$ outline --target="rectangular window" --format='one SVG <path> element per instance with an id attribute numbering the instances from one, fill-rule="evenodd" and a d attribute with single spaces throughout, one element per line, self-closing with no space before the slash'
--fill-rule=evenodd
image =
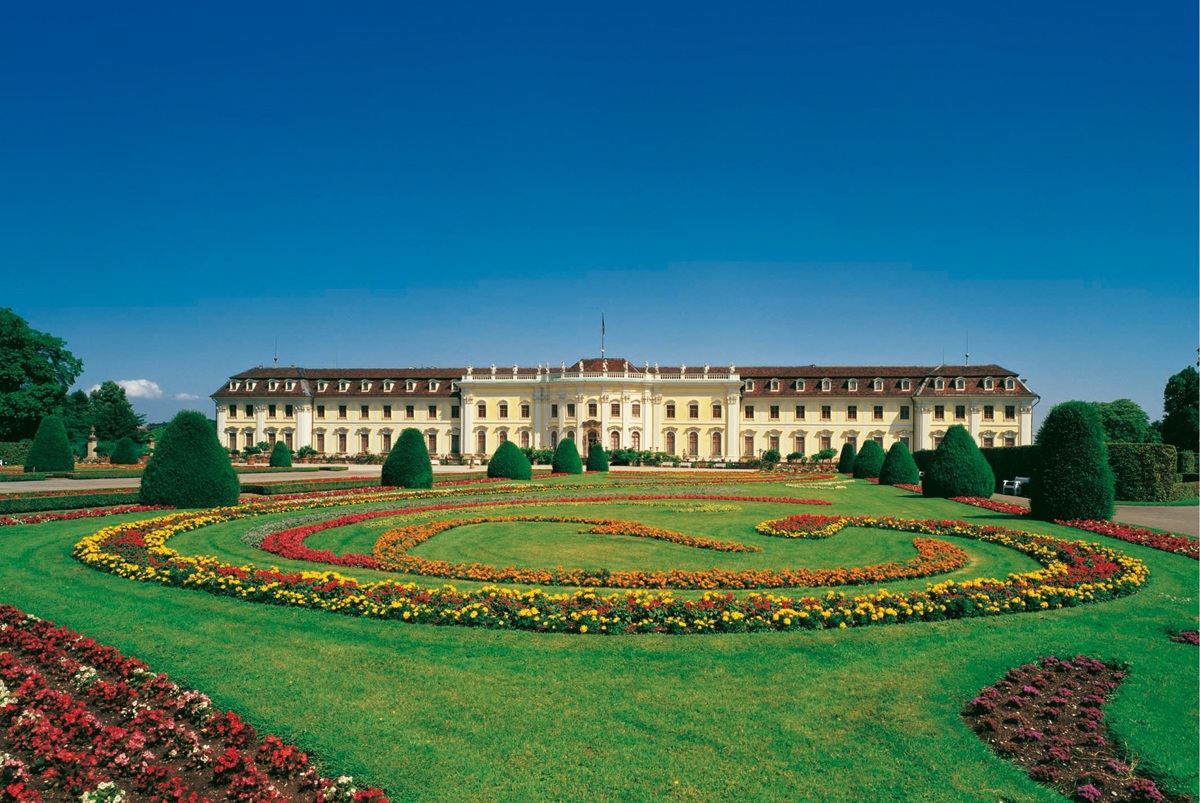
<path id="1" fill-rule="evenodd" d="M 983 419 L 989 421 L 994 420 L 994 405 L 984 405 L 983 408 Z"/>
<path id="2" fill-rule="evenodd" d="M 954 415 L 956 420 L 965 420 L 966 416 L 966 409 L 965 405 L 956 405 Z"/>
<path id="3" fill-rule="evenodd" d="M 316 442 L 315 445 L 316 451 L 320 453 L 324 453 L 325 449 L 325 437 L 324 433 L 317 433 L 315 437 Z"/>
<path id="4" fill-rule="evenodd" d="M 769 407 L 769 420 L 774 421 L 778 421 L 780 418 L 780 407 L 777 405 L 773 405 Z"/>
<path id="5" fill-rule="evenodd" d="M 437 437 L 436 433 L 429 433 L 427 436 L 427 451 L 431 454 L 437 454 Z"/>
<path id="6" fill-rule="evenodd" d="M 640 403 L 634 402 L 631 406 L 631 418 L 641 418 L 641 408 Z"/>
<path id="7" fill-rule="evenodd" d="M 237 417 L 237 412 L 238 408 L 236 404 L 229 404 L 228 407 L 228 413 L 229 417 Z"/>
<path id="8" fill-rule="evenodd" d="M 1016 409 L 1014 405 L 1006 405 L 1004 409 L 1004 416 L 1006 420 L 1015 420 L 1015 415 Z"/>
<path id="9" fill-rule="evenodd" d="M 392 406 L 387 404 L 382 406 L 382 419 L 388 420 L 392 418 Z"/>
<path id="10" fill-rule="evenodd" d="M 551 407 L 550 417 L 553 419 L 557 419 L 559 415 L 559 409 L 557 404 L 552 404 Z"/>
<path id="11" fill-rule="evenodd" d="M 909 436 L 903 435 L 899 438 L 899 442 L 903 444 L 906 448 L 910 448 L 910 441 Z"/>
<path id="12" fill-rule="evenodd" d="M 254 409 L 253 405 L 247 404 L 245 407 L 245 416 L 249 418 L 254 416 Z"/>
<path id="13" fill-rule="evenodd" d="M 337 439 L 338 441 L 338 454 L 344 454 L 347 452 L 347 433 L 338 433 Z"/>
<path id="14" fill-rule="evenodd" d="M 665 419 L 676 419 L 676 407 L 674 403 L 668 403 L 665 408 Z"/>
<path id="15" fill-rule="evenodd" d="M 316 405 L 316 418 L 325 418 L 325 405 Z"/>
<path id="16" fill-rule="evenodd" d="M 909 420 L 910 416 L 910 407 L 906 405 L 900 407 L 899 414 L 899 418 L 902 420 Z"/>
<path id="17" fill-rule="evenodd" d="M 527 403 L 522 403 L 520 406 L 520 415 L 522 419 L 530 419 L 530 405 Z"/>
<path id="18" fill-rule="evenodd" d="M 847 419 L 852 421 L 857 420 L 857 405 L 847 405 L 846 415 Z"/>
<path id="19" fill-rule="evenodd" d="M 360 453 L 370 453 L 369 433 L 363 433 L 360 437 Z"/>
<path id="20" fill-rule="evenodd" d="M 370 405 L 360 405 L 360 420 L 368 420 L 370 417 Z"/>
<path id="21" fill-rule="evenodd" d="M 498 417 L 502 419 L 508 419 L 508 406 L 506 402 L 501 402 L 498 406 Z"/>
<path id="22" fill-rule="evenodd" d="M 744 408 L 744 420 L 753 420 L 754 416 L 754 405 L 746 405 Z"/>
<path id="23" fill-rule="evenodd" d="M 438 405 L 427 405 L 427 416 L 428 420 L 437 420 L 438 416 Z"/>
<path id="24" fill-rule="evenodd" d="M 405 419 L 410 420 L 415 419 L 415 405 L 405 405 Z"/>
<path id="25" fill-rule="evenodd" d="M 772 435 L 768 437 L 768 449 L 779 450 L 779 437 L 776 435 Z"/>
<path id="26" fill-rule="evenodd" d="M 392 436 L 390 432 L 383 432 L 381 435 L 381 441 L 382 451 L 386 452 L 390 452 L 392 445 L 391 440 Z"/>
<path id="27" fill-rule="evenodd" d="M 613 402 L 610 406 L 610 413 L 612 417 L 616 418 L 621 416 L 621 410 L 619 402 Z"/>
<path id="28" fill-rule="evenodd" d="M 275 418 L 277 414 L 277 405 L 271 403 L 268 407 L 268 418 Z"/>
<path id="29" fill-rule="evenodd" d="M 872 409 L 872 417 L 874 421 L 882 421 L 884 416 L 883 413 L 883 409 L 884 409 L 882 405 L 874 405 Z"/>
<path id="30" fill-rule="evenodd" d="M 719 403 L 714 403 L 712 406 L 712 418 L 717 419 L 721 419 L 723 415 L 723 406 Z"/>
<path id="31" fill-rule="evenodd" d="M 587 405 L 587 415 L 591 418 L 597 417 L 598 413 L 598 404 L 595 402 L 589 402 Z"/>
<path id="32" fill-rule="evenodd" d="M 451 418 L 458 418 L 460 414 L 459 410 L 459 406 L 453 405 L 451 407 Z"/>
<path id="33" fill-rule="evenodd" d="M 347 409 L 348 409 L 346 405 L 338 405 L 338 419 L 347 419 Z M 344 447 L 342 451 L 344 454 Z"/>
<path id="34" fill-rule="evenodd" d="M 873 435 L 873 440 L 882 447 L 884 443 L 884 439 L 883 435 Z"/>
<path id="35" fill-rule="evenodd" d="M 566 405 L 567 409 L 567 418 L 574 418 L 576 415 L 576 405 L 573 403 L 569 403 Z"/>
<path id="36" fill-rule="evenodd" d="M 806 416 L 806 405 L 795 405 L 795 418 L 798 420 L 805 420 Z"/>
<path id="37" fill-rule="evenodd" d="M 981 444 L 983 448 L 990 448 L 994 447 L 994 436 L 985 435 L 981 437 Z"/>
<path id="38" fill-rule="evenodd" d="M 940 421 L 945 419 L 945 407 L 942 405 L 935 405 L 933 415 L 934 419 Z"/>
<path id="39" fill-rule="evenodd" d="M 744 436 L 743 451 L 743 456 L 754 456 L 754 438 L 753 434 L 748 434 Z"/>
<path id="40" fill-rule="evenodd" d="M 294 409 L 293 405 L 285 405 L 284 412 L 285 417 L 290 418 L 294 417 Z"/>
<path id="41" fill-rule="evenodd" d="M 699 419 L 699 403 L 690 403 L 688 409 L 689 419 Z"/>
<path id="42" fill-rule="evenodd" d="M 831 405 L 821 405 L 821 420 L 826 421 L 831 420 Z"/>
<path id="43" fill-rule="evenodd" d="M 831 437 L 827 435 L 822 435 L 819 439 L 820 451 L 825 451 L 831 448 Z"/>
<path id="44" fill-rule="evenodd" d="M 802 435 L 796 435 L 794 438 L 794 451 L 802 454 L 806 454 L 806 438 Z"/>
<path id="45" fill-rule="evenodd" d="M 1015 437 L 1010 434 L 1006 434 L 1003 438 L 1003 443 L 1005 447 L 1015 447 Z"/>

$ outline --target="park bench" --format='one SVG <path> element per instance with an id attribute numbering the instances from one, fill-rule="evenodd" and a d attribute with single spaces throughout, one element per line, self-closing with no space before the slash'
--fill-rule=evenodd
<path id="1" fill-rule="evenodd" d="M 1030 477 L 1018 477 L 1011 480 L 1005 480 L 1002 484 L 1002 493 L 1017 496 L 1022 496 L 1025 487 L 1030 481 Z"/>

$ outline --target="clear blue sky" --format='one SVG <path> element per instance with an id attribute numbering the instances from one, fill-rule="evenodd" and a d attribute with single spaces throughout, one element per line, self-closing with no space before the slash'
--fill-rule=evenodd
<path id="1" fill-rule="evenodd" d="M 0 32 L 0 303 L 61 338 L 86 365 L 78 384 L 143 380 L 134 406 L 156 421 L 185 406 L 213 413 L 208 397 L 230 374 L 272 359 L 308 366 L 530 365 L 598 354 L 600 312 L 607 316 L 607 354 L 665 364 L 916 364 L 961 361 L 968 330 L 972 362 L 996 362 L 1020 373 L 1043 398 L 1038 414 L 1062 400 L 1134 398 L 1156 419 L 1166 377 L 1195 361 L 1198 345 L 1196 3 L 454 3 L 309 3 L 69 3 L 12 5 Z"/>

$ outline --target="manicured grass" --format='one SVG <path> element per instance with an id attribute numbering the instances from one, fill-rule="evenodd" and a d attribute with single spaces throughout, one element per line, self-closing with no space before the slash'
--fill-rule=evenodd
<path id="1" fill-rule="evenodd" d="M 796 543 L 747 534 L 747 525 L 768 515 L 802 512 L 964 519 L 1107 543 L 1148 563 L 1152 578 L 1140 593 L 1107 603 L 1044 613 L 838 631 L 708 636 L 583 637 L 406 625 L 261 605 L 132 582 L 86 569 L 68 557 L 75 540 L 110 522 L 81 521 L 0 529 L 0 598 L 116 646 L 246 715 L 255 725 L 293 740 L 325 761 L 328 773 L 349 772 L 403 800 L 521 799 L 668 800 L 1062 800 L 990 752 L 958 719 L 964 703 L 1013 666 L 1046 654 L 1086 654 L 1129 663 L 1130 673 L 1107 717 L 1122 740 L 1175 790 L 1196 795 L 1197 649 L 1168 641 L 1167 632 L 1196 626 L 1197 562 L 1093 535 L 856 482 L 844 491 L 811 491 L 775 486 L 735 486 L 719 492 L 829 498 L 833 509 L 738 504 L 742 511 L 679 514 L 657 507 L 612 504 L 610 513 L 691 533 L 774 546 L 793 557 L 887 548 L 848 530 L 823 542 Z M 176 549 L 265 564 L 287 563 L 243 545 L 236 536 L 262 518 L 211 526 L 171 540 Z M 462 560 L 470 549 L 527 550 L 519 531 L 490 525 L 462 529 Z M 1024 558 L 997 547 L 951 539 L 980 561 Z M 382 528 L 334 530 L 357 550 L 376 539 Z M 741 558 L 663 544 L 671 557 Z M 597 536 L 591 554 L 616 558 L 618 549 Z M 421 547 L 447 549 L 450 530 Z M 483 544 L 486 528 L 509 543 Z M 674 486 L 664 492 L 716 492 Z"/>

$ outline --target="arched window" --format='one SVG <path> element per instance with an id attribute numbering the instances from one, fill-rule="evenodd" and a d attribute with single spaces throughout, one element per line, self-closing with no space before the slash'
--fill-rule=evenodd
<path id="1" fill-rule="evenodd" d="M 636 431 L 631 433 L 631 448 L 635 450 L 641 450 L 640 437 L 640 432 Z"/>
<path id="2" fill-rule="evenodd" d="M 711 438 L 711 442 L 712 454 L 715 456 L 720 456 L 723 454 L 722 449 L 722 437 L 720 432 L 713 432 Z"/>
<path id="3" fill-rule="evenodd" d="M 831 390 L 831 381 L 827 378 L 821 380 L 821 388 L 822 392 L 827 392 Z"/>
<path id="4" fill-rule="evenodd" d="M 674 455 L 676 453 L 675 432 L 667 432 L 665 435 L 665 449 L 668 454 Z"/>
<path id="5" fill-rule="evenodd" d="M 960 391 L 965 390 L 965 380 L 961 377 L 955 379 L 955 390 Z"/>
<path id="6" fill-rule="evenodd" d="M 994 383 L 993 379 L 989 377 L 990 378 L 985 378 L 984 383 L 984 389 L 990 391 L 994 389 Z"/>
<path id="7" fill-rule="evenodd" d="M 530 444 L 530 437 L 528 431 L 524 430 L 520 432 L 520 444 L 521 448 L 529 448 Z"/>
<path id="8" fill-rule="evenodd" d="M 499 443 L 503 443 L 507 442 L 508 438 L 507 431 L 501 430 L 498 434 Z"/>
<path id="9" fill-rule="evenodd" d="M 486 402 L 479 402 L 477 405 L 477 418 L 483 419 L 487 417 L 487 406 Z"/>
<path id="10" fill-rule="evenodd" d="M 478 430 L 476 438 L 476 452 L 480 454 L 485 454 L 487 450 L 486 446 L 487 442 L 486 435 L 486 431 L 482 430 Z"/>
<path id="11" fill-rule="evenodd" d="M 550 444 L 551 448 L 557 448 L 558 444 L 558 434 L 557 430 L 550 430 Z"/>
<path id="12" fill-rule="evenodd" d="M 1013 379 L 1010 377 L 1005 379 L 1004 385 L 1005 389 L 1010 391 L 1015 388 L 1015 384 Z"/>
<path id="13" fill-rule="evenodd" d="M 944 379 L 940 378 L 935 379 L 935 390 L 942 390 L 945 388 L 945 384 Z"/>
<path id="14" fill-rule="evenodd" d="M 688 442 L 688 455 L 694 457 L 698 455 L 698 433 L 689 431 L 687 440 Z"/>
<path id="15" fill-rule="evenodd" d="M 610 448 L 614 450 L 620 449 L 620 433 L 614 430 L 610 435 Z"/>
<path id="16" fill-rule="evenodd" d="M 754 445 L 754 435 L 751 433 L 744 436 L 743 451 L 743 456 L 753 456 L 755 448 Z"/>
<path id="17" fill-rule="evenodd" d="M 850 379 L 848 382 L 848 390 L 853 391 L 858 391 L 858 383 L 856 379 Z"/>
<path id="18" fill-rule="evenodd" d="M 427 434 L 426 438 L 427 440 L 427 449 L 430 454 L 436 455 L 438 451 L 437 446 L 437 434 L 433 432 Z"/>
<path id="19" fill-rule="evenodd" d="M 576 436 L 574 429 L 565 431 L 565 437 L 574 440 Z"/>

